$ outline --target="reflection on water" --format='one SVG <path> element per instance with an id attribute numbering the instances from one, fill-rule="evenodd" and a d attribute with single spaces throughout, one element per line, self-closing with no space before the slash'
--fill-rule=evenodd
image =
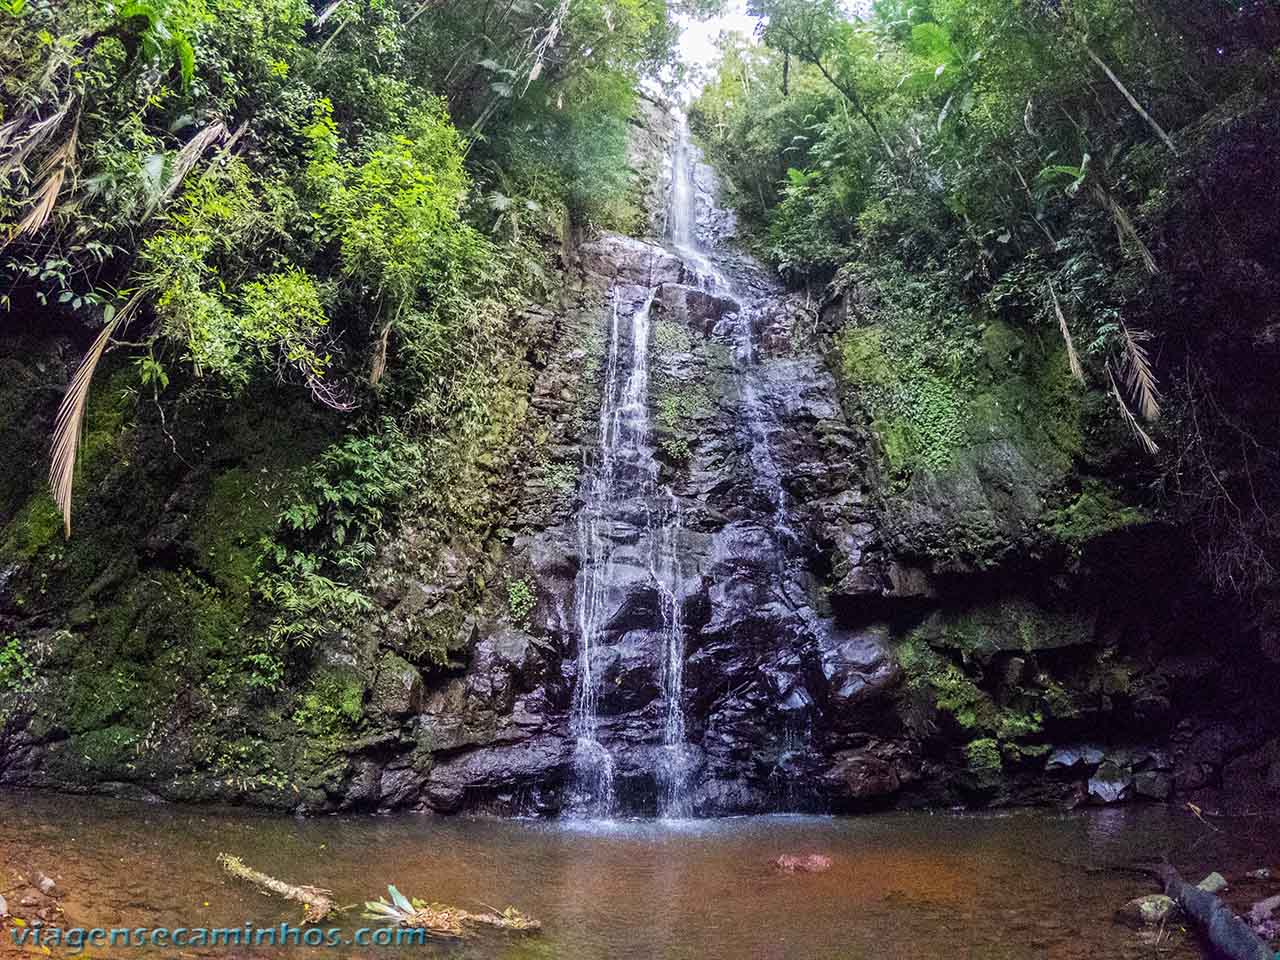
<path id="1" fill-rule="evenodd" d="M 796 816 L 670 821 L 556 822 L 418 817 L 287 819 L 249 813 L 155 806 L 49 795 L 0 794 L 0 859 L 6 891 L 14 869 L 39 868 L 58 877 L 69 926 L 263 926 L 300 920 L 296 905 L 269 898 L 219 873 L 214 857 L 225 850 L 280 878 L 332 888 L 341 904 L 371 899 L 392 882 L 407 894 L 476 910 L 514 905 L 543 921 L 544 935 L 522 940 L 499 937 L 440 947 L 186 951 L 183 956 L 433 956 L 495 960 L 693 960 L 920 958 L 995 960 L 1151 957 L 1151 949 L 1110 918 L 1118 905 L 1150 888 L 1130 874 L 1088 871 L 1086 865 L 1123 864 L 1169 850 L 1185 871 L 1247 869 L 1280 821 L 1243 820 L 1213 834 L 1183 812 L 1141 807 L 1074 813 L 939 814 L 909 813 L 843 819 Z M 781 876 L 769 864 L 779 854 L 814 852 L 832 857 L 829 873 Z M 1183 942 L 1161 957 L 1194 958 L 1194 948 Z M 351 910 L 343 924 L 352 929 L 365 923 Z M 95 948 L 94 957 L 139 955 Z"/>

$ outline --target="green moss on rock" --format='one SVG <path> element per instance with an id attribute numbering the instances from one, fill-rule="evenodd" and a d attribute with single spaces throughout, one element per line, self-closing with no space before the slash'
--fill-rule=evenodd
<path id="1" fill-rule="evenodd" d="M 1061 507 L 1048 514 L 1045 519 L 1046 531 L 1056 539 L 1070 546 L 1078 546 L 1088 541 L 1125 528 L 1141 525 L 1150 521 L 1150 517 L 1139 508 L 1122 503 L 1105 485 L 1097 481 L 1088 481 L 1080 492 Z"/>

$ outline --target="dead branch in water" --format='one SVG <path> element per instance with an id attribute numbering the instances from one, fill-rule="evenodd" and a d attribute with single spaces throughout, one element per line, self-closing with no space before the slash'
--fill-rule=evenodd
<path id="1" fill-rule="evenodd" d="M 306 885 L 293 885 L 274 878 L 249 867 L 239 858 L 222 852 L 217 859 L 219 864 L 231 875 L 251 882 L 263 889 L 288 899 L 304 904 L 306 922 L 319 922 L 335 911 L 336 905 L 329 890 Z"/>
<path id="2" fill-rule="evenodd" d="M 1191 919 L 1216 951 L 1229 960 L 1273 960 L 1273 953 L 1261 939 L 1215 895 L 1185 882 L 1172 865 L 1166 861 L 1152 867 L 1150 871 L 1162 881 L 1167 895 L 1178 902 L 1186 916 Z"/>
<path id="3" fill-rule="evenodd" d="M 426 930 L 439 937 L 460 938 L 467 935 L 467 927 L 477 925 L 517 932 L 535 932 L 541 929 L 540 923 L 512 907 L 503 911 L 477 914 L 455 907 L 438 903 L 427 903 L 416 898 L 410 901 L 393 886 L 388 886 L 391 903 L 383 898 L 365 903 L 365 919 L 395 920 L 400 926 Z"/>

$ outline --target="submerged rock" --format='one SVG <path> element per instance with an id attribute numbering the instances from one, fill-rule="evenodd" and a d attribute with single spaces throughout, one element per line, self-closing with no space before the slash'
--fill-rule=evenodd
<path id="1" fill-rule="evenodd" d="M 832 858 L 818 854 L 799 855 L 789 854 L 782 854 L 774 860 L 773 864 L 779 871 L 787 873 L 819 873 L 829 871 L 832 865 Z"/>
<path id="2" fill-rule="evenodd" d="M 1117 919 L 1134 926 L 1151 926 L 1163 924 L 1177 911 L 1177 902 L 1165 894 L 1152 894 L 1133 899 L 1117 911 Z"/>

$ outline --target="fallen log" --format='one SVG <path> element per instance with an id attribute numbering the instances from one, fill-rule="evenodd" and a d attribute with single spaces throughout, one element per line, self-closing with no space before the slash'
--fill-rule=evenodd
<path id="1" fill-rule="evenodd" d="M 288 899 L 304 904 L 306 922 L 319 922 L 335 911 L 336 905 L 329 890 L 306 885 L 292 885 L 250 868 L 238 857 L 223 853 L 217 858 L 219 864 L 231 875 L 255 884 L 261 888 Z"/>
<path id="2" fill-rule="evenodd" d="M 1186 882 L 1172 865 L 1166 862 L 1153 867 L 1153 871 L 1163 884 L 1166 894 L 1178 902 L 1186 916 L 1192 920 L 1214 949 L 1228 960 L 1274 960 L 1274 954 L 1260 938 L 1215 895 Z"/>
<path id="3" fill-rule="evenodd" d="M 388 887 L 390 902 L 381 897 L 376 901 L 366 901 L 364 917 L 369 919 L 394 920 L 400 926 L 425 930 L 434 935 L 446 938 L 461 938 L 468 935 L 467 926 L 481 925 L 516 932 L 532 933 L 541 930 L 541 923 L 510 906 L 502 912 L 474 913 L 448 905 L 405 898 L 394 885 Z"/>

